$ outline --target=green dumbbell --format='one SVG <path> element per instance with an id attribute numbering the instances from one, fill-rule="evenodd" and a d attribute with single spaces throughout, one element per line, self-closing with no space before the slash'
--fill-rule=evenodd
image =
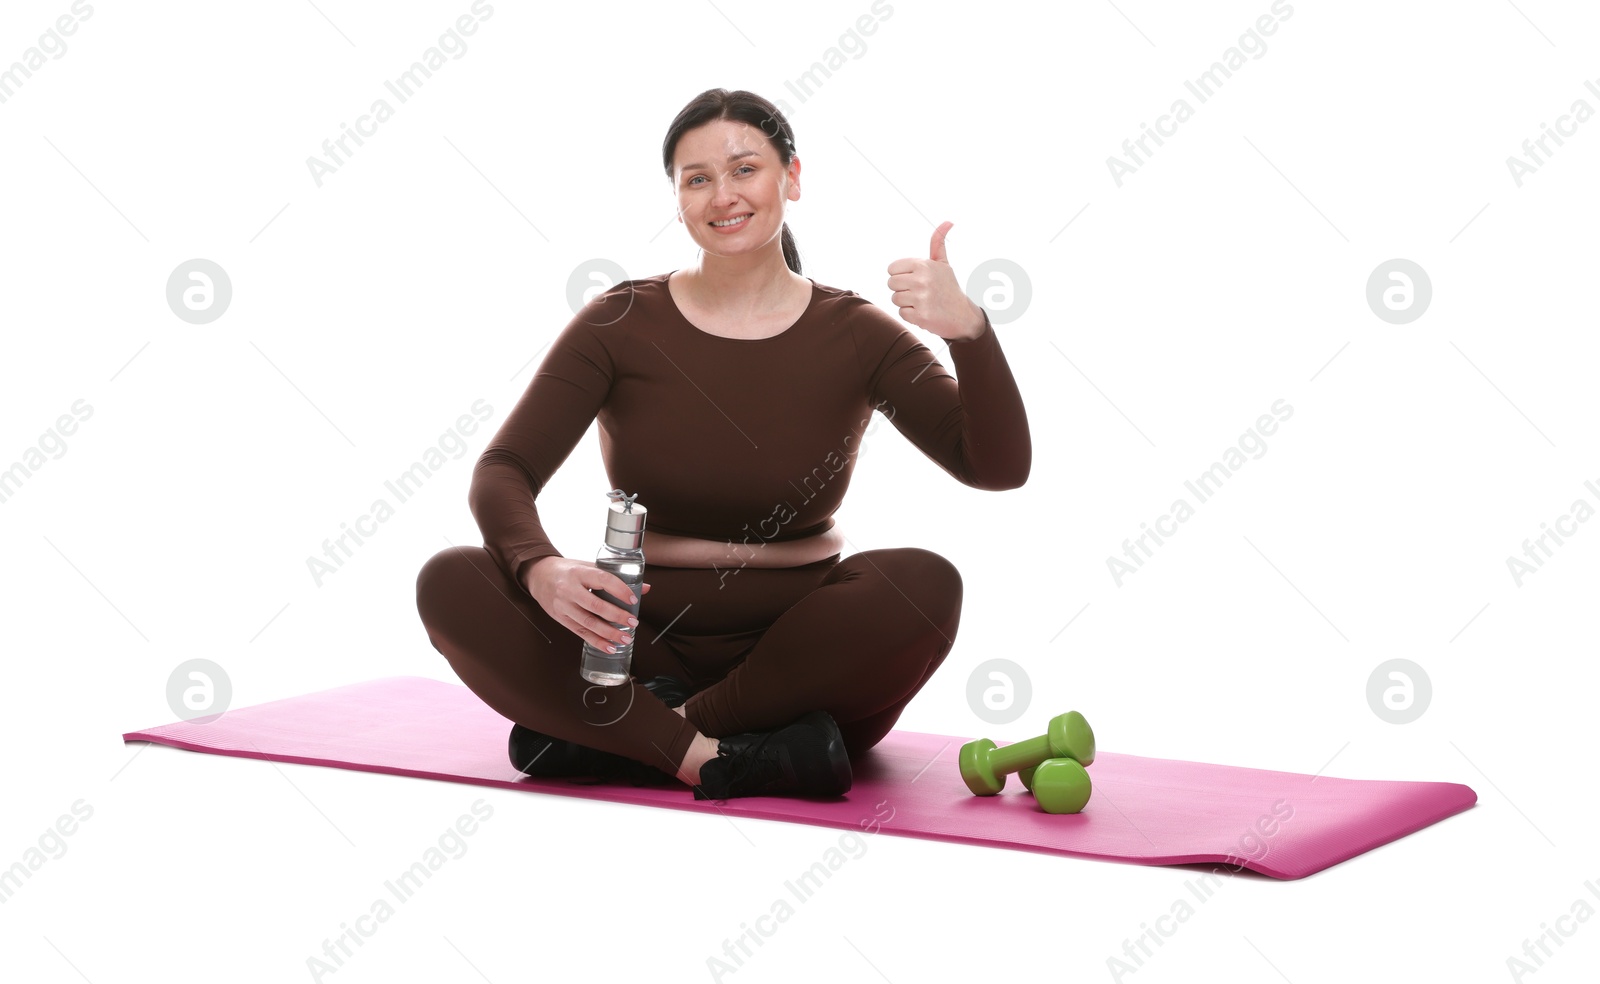
<path id="1" fill-rule="evenodd" d="M 976 795 L 994 795 L 1004 788 L 1006 774 L 1023 769 L 1035 768 L 1050 758 L 1071 758 L 1085 767 L 1093 762 L 1095 751 L 1094 735 L 1086 719 L 1078 711 L 1070 711 L 1050 719 L 1045 735 L 999 747 L 986 737 L 962 745 L 958 758 L 960 772 L 969 789 Z"/>
<path id="2" fill-rule="evenodd" d="M 1026 790 L 1031 792 L 1033 788 L 1033 779 L 1037 766 L 1020 769 L 1017 774 L 1020 781 Z"/>
<path id="3" fill-rule="evenodd" d="M 1033 791 L 1033 777 L 1038 766 L 1034 766 L 1019 770 L 1017 773 L 1019 780 L 1027 791 Z"/>
<path id="4" fill-rule="evenodd" d="M 1034 766 L 1019 770 L 1017 774 L 1020 782 L 1023 784 L 1024 788 L 1031 792 L 1033 789 L 1033 777 L 1038 766 Z M 1079 763 L 1086 766 L 1091 763 Z"/>
<path id="5" fill-rule="evenodd" d="M 1070 757 L 1049 758 L 1033 770 L 1031 788 L 1036 800 L 1044 812 L 1051 814 L 1075 814 L 1080 812 L 1089 801 L 1092 789 L 1091 780 L 1084 766 Z"/>

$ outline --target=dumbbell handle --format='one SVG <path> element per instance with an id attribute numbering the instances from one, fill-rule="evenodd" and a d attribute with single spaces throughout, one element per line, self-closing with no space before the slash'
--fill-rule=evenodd
<path id="1" fill-rule="evenodd" d="M 997 747 L 989 753 L 988 761 L 995 774 L 1009 774 L 1025 768 L 1034 767 L 1054 756 L 1049 740 L 1048 734 Z"/>

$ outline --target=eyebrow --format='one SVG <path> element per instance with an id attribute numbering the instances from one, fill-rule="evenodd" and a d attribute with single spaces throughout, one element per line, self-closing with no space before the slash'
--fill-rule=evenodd
<path id="1" fill-rule="evenodd" d="M 745 157 L 756 156 L 760 156 L 760 152 L 755 150 L 746 150 L 741 152 L 729 155 L 726 161 L 731 162 Z M 701 163 L 691 163 L 683 166 L 680 170 L 687 171 L 706 168 L 708 165 Z"/>

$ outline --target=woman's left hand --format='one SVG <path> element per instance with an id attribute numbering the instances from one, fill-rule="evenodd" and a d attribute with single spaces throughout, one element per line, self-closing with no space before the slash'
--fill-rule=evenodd
<path id="1" fill-rule="evenodd" d="M 965 295 L 947 258 L 944 239 L 954 222 L 945 221 L 932 234 L 929 258 L 911 257 L 899 259 L 888 267 L 889 278 L 887 282 L 900 315 L 906 321 L 951 341 L 976 339 L 987 330 L 981 308 Z"/>

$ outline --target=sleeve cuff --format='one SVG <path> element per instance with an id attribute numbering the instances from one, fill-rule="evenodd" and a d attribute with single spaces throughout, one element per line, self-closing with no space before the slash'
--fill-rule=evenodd
<path id="1" fill-rule="evenodd" d="M 532 564 L 549 556 L 563 556 L 559 553 L 546 551 L 519 557 L 512 562 L 511 572 L 517 587 L 527 594 L 526 578 L 527 570 Z"/>
<path id="2" fill-rule="evenodd" d="M 978 336 L 968 339 L 959 339 L 951 340 L 948 344 L 955 345 L 991 341 L 994 333 L 987 310 L 980 305 L 980 309 L 983 319 L 983 330 Z"/>

